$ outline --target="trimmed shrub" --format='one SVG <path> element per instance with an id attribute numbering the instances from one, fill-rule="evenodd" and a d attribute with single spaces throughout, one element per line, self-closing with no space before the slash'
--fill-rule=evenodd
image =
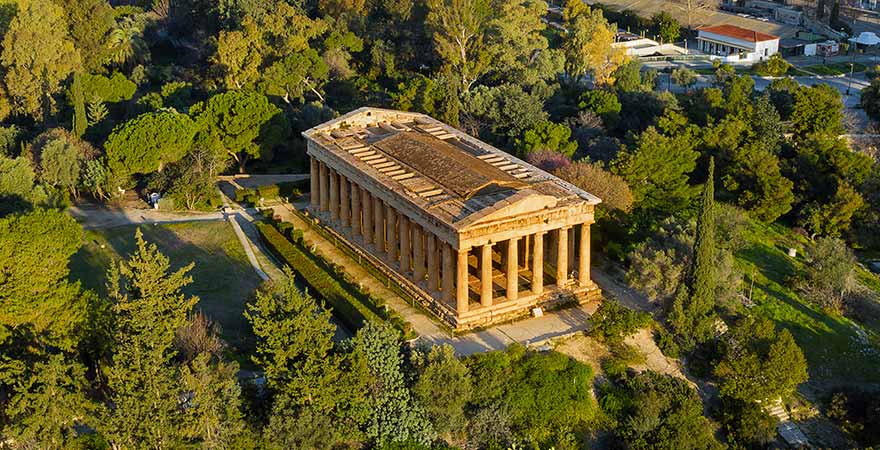
<path id="1" fill-rule="evenodd" d="M 251 189 L 244 188 L 246 189 L 240 189 L 236 190 L 235 195 L 235 201 L 240 203 L 242 202 L 246 202 L 248 197 L 253 195 L 254 191 Z"/>
<path id="2" fill-rule="evenodd" d="M 320 267 L 312 258 L 289 241 L 273 226 L 267 223 L 256 223 L 257 228 L 266 244 L 274 254 L 293 269 L 316 295 L 321 297 L 343 322 L 352 329 L 358 329 L 367 321 L 382 322 L 381 318 L 366 305 L 357 299 L 326 271 Z"/>
<path id="3" fill-rule="evenodd" d="M 261 186 L 257 188 L 257 192 L 260 197 L 267 199 L 275 198 L 279 197 L 280 193 L 280 189 L 278 185 L 269 185 Z"/>

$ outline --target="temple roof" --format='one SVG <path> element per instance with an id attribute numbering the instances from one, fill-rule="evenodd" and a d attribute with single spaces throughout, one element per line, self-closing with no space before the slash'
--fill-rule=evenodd
<path id="1" fill-rule="evenodd" d="M 586 203 L 592 205 L 600 203 L 600 199 L 523 161 L 424 114 L 364 107 L 305 131 L 303 135 L 365 175 L 405 197 L 421 209 L 455 229 L 461 229 L 471 225 L 551 208 L 563 208 Z"/>

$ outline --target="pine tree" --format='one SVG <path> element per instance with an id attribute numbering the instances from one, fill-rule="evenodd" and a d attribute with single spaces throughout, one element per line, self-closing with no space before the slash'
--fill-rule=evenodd
<path id="1" fill-rule="evenodd" d="M 109 291 L 113 300 L 114 330 L 114 346 L 113 363 L 108 374 L 109 399 L 112 405 L 98 423 L 99 429 L 114 448 L 171 448 L 181 441 L 179 397 L 178 368 L 171 362 L 175 354 L 172 347 L 175 331 L 186 323 L 188 313 L 199 299 L 183 295 L 181 289 L 193 281 L 188 275 L 193 263 L 171 273 L 169 259 L 159 252 L 155 244 L 147 244 L 138 228 L 136 236 L 137 250 L 127 261 L 112 265 L 108 275 Z"/>
<path id="2" fill-rule="evenodd" d="M 72 127 L 75 135 L 79 137 L 83 137 L 88 125 L 88 120 L 85 103 L 84 93 L 82 85 L 81 76 L 79 72 L 74 74 L 71 90 L 74 105 L 74 111 Z"/>
<path id="3" fill-rule="evenodd" d="M 714 321 L 715 291 L 717 285 L 715 235 L 714 174 L 714 158 L 710 159 L 708 178 L 703 190 L 694 246 L 694 257 L 687 278 L 675 298 L 670 315 L 670 323 L 687 347 L 711 338 Z"/>
<path id="4" fill-rule="evenodd" d="M 69 448 L 75 435 L 74 426 L 85 421 L 95 406 L 86 398 L 87 381 L 84 368 L 76 362 L 69 362 L 65 355 L 51 355 L 46 361 L 37 363 L 31 368 L 32 374 L 20 377 L 4 412 L 9 422 L 3 429 L 4 436 L 17 444 L 11 448 L 36 448 L 50 450 Z"/>
<path id="5" fill-rule="evenodd" d="M 287 270 L 287 279 L 257 293 L 255 301 L 247 306 L 245 317 L 249 320 L 258 339 L 254 362 L 265 371 L 269 387 L 278 392 L 284 391 L 296 405 L 302 406 L 314 403 L 320 405 L 321 409 L 332 404 L 334 395 L 326 395 L 333 392 L 334 378 L 338 369 L 338 361 L 330 353 L 333 348 L 333 336 L 336 328 L 331 322 L 331 313 L 295 285 L 292 272 Z"/>

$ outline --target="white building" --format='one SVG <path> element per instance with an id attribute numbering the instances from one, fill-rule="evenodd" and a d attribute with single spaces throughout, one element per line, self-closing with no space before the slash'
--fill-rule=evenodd
<path id="1" fill-rule="evenodd" d="M 728 62 L 753 62 L 763 61 L 778 52 L 780 37 L 739 27 L 725 24 L 721 25 L 702 27 L 698 29 L 698 49 L 707 54 L 721 56 Z"/>
<path id="2" fill-rule="evenodd" d="M 664 56 L 669 56 L 684 55 L 688 54 L 687 50 L 672 43 L 661 44 L 653 40 L 622 31 L 618 31 L 615 42 L 612 45 L 613 48 L 623 48 L 628 56 L 637 57 Z"/>

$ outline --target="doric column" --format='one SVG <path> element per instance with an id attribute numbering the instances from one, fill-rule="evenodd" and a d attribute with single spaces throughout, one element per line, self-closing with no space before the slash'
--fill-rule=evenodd
<path id="1" fill-rule="evenodd" d="M 533 251 L 532 260 L 532 282 L 531 289 L 534 294 L 539 295 L 543 293 L 544 246 L 543 241 L 544 232 L 538 232 L 533 235 L 533 243 L 532 247 Z"/>
<path id="2" fill-rule="evenodd" d="M 412 229 L 413 235 L 413 251 L 414 255 L 413 268 L 413 276 L 417 283 L 425 278 L 425 250 L 424 233 L 421 227 L 417 224 L 413 223 Z"/>
<path id="3" fill-rule="evenodd" d="M 398 214 L 399 242 L 400 240 L 400 271 L 404 273 L 408 272 L 410 268 L 411 256 L 411 233 L 409 224 L 410 224 L 409 218 L 402 214 Z"/>
<path id="4" fill-rule="evenodd" d="M 480 299 L 482 306 L 490 306 L 493 304 L 492 275 L 492 243 L 487 244 L 482 246 L 481 251 L 481 295 Z"/>
<path id="5" fill-rule="evenodd" d="M 453 265 L 454 265 L 451 246 L 447 243 L 443 242 L 442 245 L 442 298 L 445 303 L 452 303 L 455 293 L 454 282 L 456 275 Z"/>
<path id="6" fill-rule="evenodd" d="M 518 299 L 518 274 L 517 239 L 508 239 L 507 251 L 506 278 L 507 278 L 506 295 L 508 300 L 514 300 Z"/>
<path id="7" fill-rule="evenodd" d="M 435 292 L 438 288 L 439 274 L 437 260 L 437 238 L 431 233 L 426 231 L 425 236 L 427 243 L 427 265 L 428 287 L 429 292 Z"/>
<path id="8" fill-rule="evenodd" d="M 372 197 L 368 190 L 361 188 L 363 212 L 363 223 L 361 231 L 365 245 L 372 243 L 373 227 Z"/>
<path id="9" fill-rule="evenodd" d="M 590 268 L 591 263 L 590 246 L 590 223 L 584 223 L 580 225 L 580 234 L 579 253 L 578 258 L 579 262 L 578 271 L 578 281 L 580 286 L 586 286 L 591 283 Z"/>
<path id="10" fill-rule="evenodd" d="M 340 215 L 341 225 L 347 228 L 350 224 L 351 219 L 350 214 L 350 208 L 351 202 L 349 192 L 349 182 L 343 175 L 337 174 L 338 178 L 340 197 Z"/>
<path id="11" fill-rule="evenodd" d="M 567 234 L 568 244 L 568 268 L 573 268 L 575 264 L 575 258 L 577 254 L 575 246 L 576 242 L 575 235 L 575 227 L 570 227 Z"/>
<path id="12" fill-rule="evenodd" d="M 568 261 L 568 227 L 564 227 L 557 230 L 557 265 L 557 288 L 561 288 L 567 283 Z"/>
<path id="13" fill-rule="evenodd" d="M 310 204 L 313 209 L 317 209 L 320 205 L 319 190 L 319 163 L 314 157 L 310 157 Z"/>
<path id="14" fill-rule="evenodd" d="M 320 206 L 320 211 L 329 211 L 329 188 L 328 169 L 325 163 L 320 162 L 319 173 L 319 184 Z"/>
<path id="15" fill-rule="evenodd" d="M 339 219 L 339 184 L 338 175 L 333 169 L 328 170 L 330 189 L 329 207 L 331 220 L 335 221 Z"/>
<path id="16" fill-rule="evenodd" d="M 384 220 L 384 204 L 380 198 L 373 196 L 374 230 L 374 236 L 373 241 L 377 255 L 385 251 Z"/>
<path id="17" fill-rule="evenodd" d="M 462 249 L 457 252 L 456 271 L 456 308 L 459 315 L 469 312 L 468 283 L 468 257 L 469 249 Z"/>
<path id="18" fill-rule="evenodd" d="M 361 214 L 360 201 L 361 197 L 360 188 L 355 183 L 351 182 L 350 188 L 351 206 L 351 217 L 352 235 L 356 236 L 360 234 L 361 226 Z"/>
<path id="19" fill-rule="evenodd" d="M 396 261 L 398 256 L 397 220 L 397 212 L 391 205 L 386 203 L 385 205 L 386 227 L 387 257 L 390 262 Z"/>

